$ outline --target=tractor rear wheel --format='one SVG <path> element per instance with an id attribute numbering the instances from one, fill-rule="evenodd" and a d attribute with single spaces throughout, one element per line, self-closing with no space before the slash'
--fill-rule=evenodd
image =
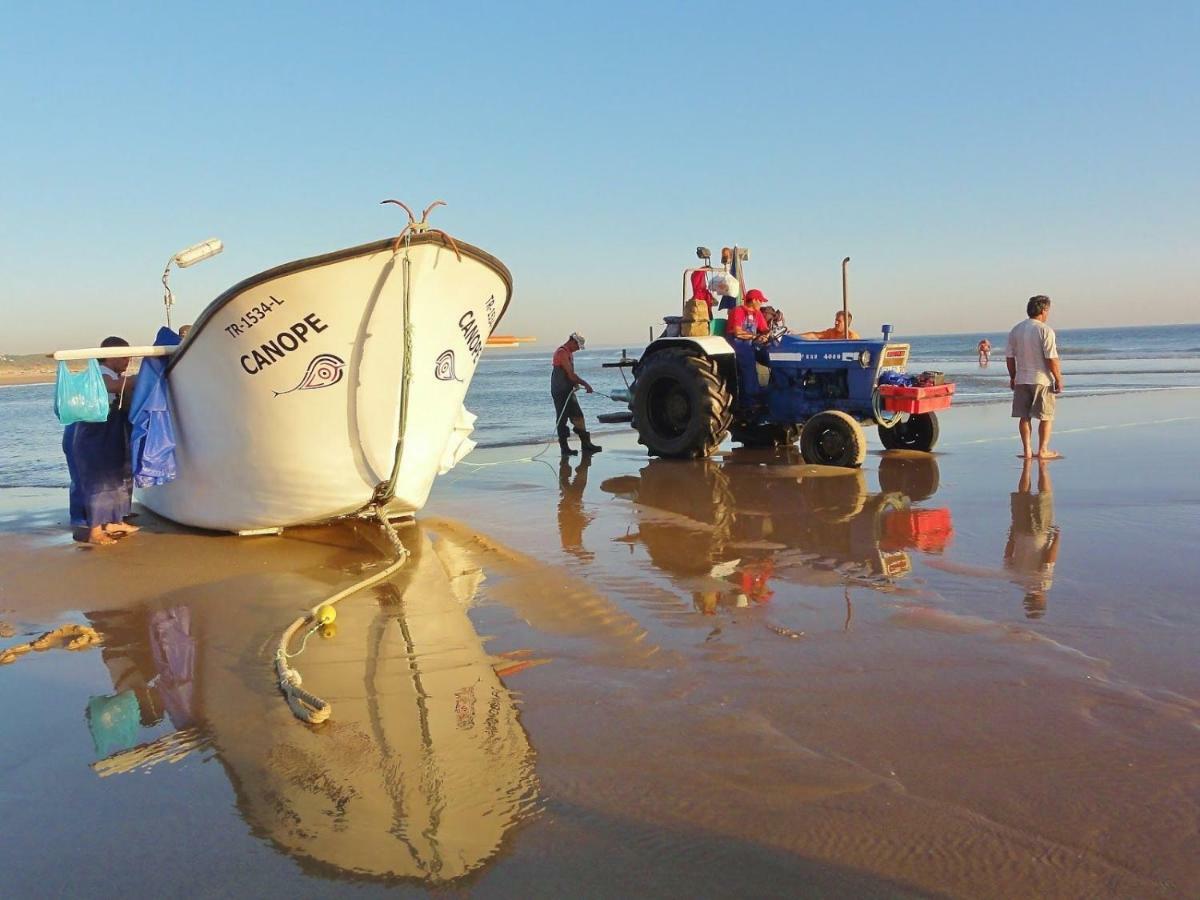
<path id="1" fill-rule="evenodd" d="M 651 455 L 679 458 L 705 458 L 714 453 L 727 434 L 731 419 L 732 398 L 713 359 L 674 349 L 659 351 L 640 366 L 633 388 L 632 424 Z"/>
<path id="2" fill-rule="evenodd" d="M 866 453 L 865 436 L 859 423 L 846 413 L 836 410 L 830 410 L 816 414 L 806 421 L 801 429 L 800 440 L 801 453 L 806 463 L 855 468 L 862 466 Z"/>
<path id="3" fill-rule="evenodd" d="M 748 448 L 769 448 L 794 445 L 799 438 L 800 428 L 795 425 L 762 424 L 750 425 L 735 423 L 730 428 L 732 440 Z"/>
<path id="4" fill-rule="evenodd" d="M 880 441 L 886 449 L 907 449 L 927 452 L 931 451 L 938 441 L 939 433 L 938 419 L 935 413 L 912 414 L 906 419 L 889 428 L 878 427 Z"/>

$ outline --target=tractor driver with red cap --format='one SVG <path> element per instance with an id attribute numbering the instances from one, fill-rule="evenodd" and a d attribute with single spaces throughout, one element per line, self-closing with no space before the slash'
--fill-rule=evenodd
<path id="1" fill-rule="evenodd" d="M 764 364 L 768 361 L 762 345 L 769 337 L 769 325 L 759 307 L 768 301 L 762 291 L 753 288 L 745 293 L 743 304 L 732 310 L 729 315 L 726 338 L 734 349 L 737 363 L 739 388 L 738 393 L 738 405 L 744 410 L 751 409 L 756 405 L 760 391 L 756 364 L 761 360 Z"/>

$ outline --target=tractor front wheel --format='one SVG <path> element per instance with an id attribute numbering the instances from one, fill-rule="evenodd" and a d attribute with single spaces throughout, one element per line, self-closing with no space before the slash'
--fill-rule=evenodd
<path id="1" fill-rule="evenodd" d="M 939 436 L 939 427 L 936 413 L 912 414 L 906 419 L 889 428 L 878 427 L 880 440 L 886 449 L 905 449 L 929 452 L 935 447 Z"/>
<path id="2" fill-rule="evenodd" d="M 800 432 L 800 446 L 802 456 L 806 463 L 853 468 L 861 466 L 866 456 L 866 439 L 861 427 L 855 419 L 841 411 L 831 410 L 816 414 L 805 422 Z"/>

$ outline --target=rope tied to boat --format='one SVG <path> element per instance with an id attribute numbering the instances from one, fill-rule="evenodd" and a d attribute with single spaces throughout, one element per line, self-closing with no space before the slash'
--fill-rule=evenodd
<path id="1" fill-rule="evenodd" d="M 443 240 L 455 253 L 458 261 L 462 261 L 462 254 L 454 238 L 442 229 L 432 228 L 427 221 L 428 214 L 436 207 L 448 205 L 443 201 L 439 200 L 433 202 L 423 210 L 419 222 L 409 207 L 401 201 L 393 199 L 380 200 L 381 205 L 392 204 L 397 205 L 404 209 L 409 218 L 409 222 L 404 227 L 393 243 L 392 254 L 398 253 L 402 243 L 407 247 L 406 237 L 410 238 L 414 234 L 430 233 L 439 235 Z"/>
<path id="2" fill-rule="evenodd" d="M 403 245 L 404 251 L 401 262 L 404 333 L 404 365 L 401 384 L 398 432 L 392 470 L 388 480 L 379 484 L 365 513 L 374 515 L 393 547 L 395 558 L 387 567 L 317 604 L 305 615 L 295 620 L 282 635 L 274 656 L 274 666 L 277 683 L 294 715 L 306 723 L 321 724 L 332 716 L 332 705 L 303 687 L 302 676 L 288 661 L 303 652 L 312 633 L 324 626 L 331 626 L 334 614 L 333 606 L 341 600 L 389 577 L 403 565 L 410 555 L 385 518 L 382 508 L 393 496 L 400 469 L 407 426 L 410 388 L 413 379 L 414 331 L 412 320 L 412 262 L 410 256 L 413 234 L 437 233 L 462 262 L 462 255 L 454 238 L 441 229 L 430 228 L 426 218 L 435 207 L 446 205 L 444 201 L 435 201 L 424 209 L 419 222 L 409 207 L 400 200 L 388 199 L 380 203 L 399 205 L 408 215 L 409 221 L 393 243 L 393 256 L 398 255 Z M 311 625 L 298 650 L 289 654 L 287 649 L 292 637 L 307 624 Z"/>
<path id="3" fill-rule="evenodd" d="M 299 671 L 290 664 L 289 660 L 302 653 L 312 632 L 333 621 L 333 606 L 343 599 L 391 576 L 406 562 L 410 554 L 399 539 L 378 506 L 372 506 L 370 511 L 376 518 L 392 546 L 396 556 L 389 565 L 315 605 L 304 615 L 296 619 L 283 633 L 275 652 L 274 665 L 277 684 L 294 715 L 302 721 L 312 724 L 321 724 L 332 716 L 332 708 L 329 703 L 303 687 L 303 681 Z M 311 626 L 299 650 L 289 655 L 287 648 L 294 635 L 307 624 Z"/>

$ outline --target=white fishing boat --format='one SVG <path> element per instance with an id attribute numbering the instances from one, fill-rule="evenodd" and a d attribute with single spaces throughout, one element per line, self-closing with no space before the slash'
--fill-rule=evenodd
<path id="1" fill-rule="evenodd" d="M 428 228 L 423 219 L 406 228 L 400 239 L 387 239 L 279 266 L 247 279 L 220 295 L 204 310 L 176 350 L 165 368 L 176 446 L 177 477 L 168 483 L 139 489 L 137 499 L 155 513 L 189 526 L 246 533 L 320 521 L 387 504 L 388 515 L 409 514 L 423 507 L 436 475 L 449 469 L 475 445 L 469 439 L 474 419 L 462 403 L 483 349 L 510 302 L 512 281 L 507 268 L 489 253 Z M 58 358 L 113 354 L 109 351 L 64 351 Z"/>

